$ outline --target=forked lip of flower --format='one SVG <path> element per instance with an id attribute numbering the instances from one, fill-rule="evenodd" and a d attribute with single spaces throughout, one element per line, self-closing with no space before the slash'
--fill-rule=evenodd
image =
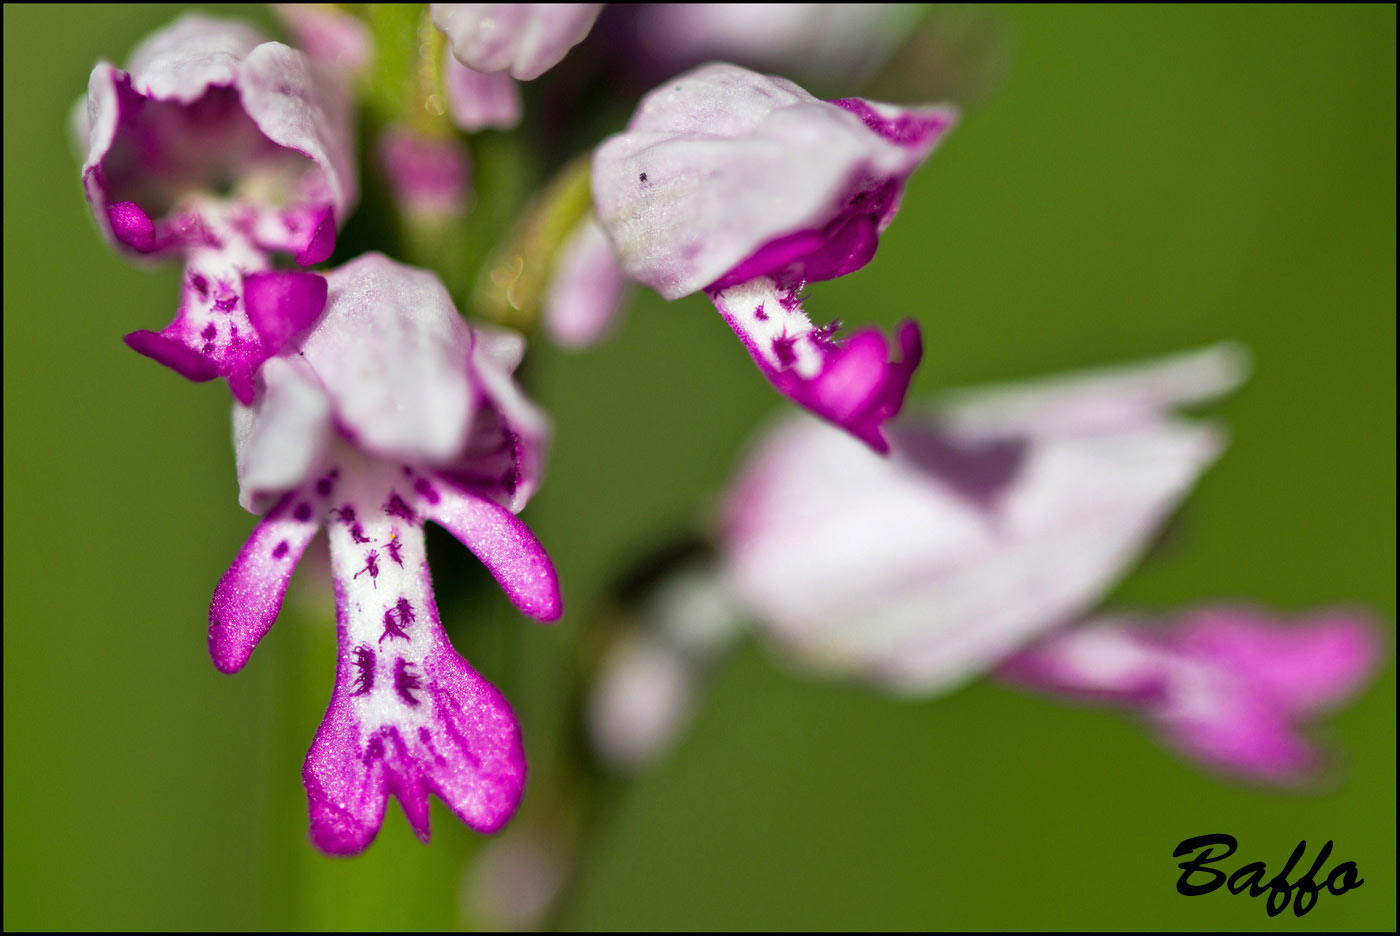
<path id="1" fill-rule="evenodd" d="M 592 179 L 597 216 L 614 244 L 623 271 L 672 300 L 704 288 L 713 292 L 761 275 L 808 280 L 836 277 L 862 267 L 873 255 L 878 234 L 894 218 L 905 179 L 923 162 L 954 124 L 957 112 L 946 106 L 903 108 L 855 99 L 821 101 L 789 81 L 718 63 L 697 67 L 648 93 L 625 131 L 606 140 L 595 152 Z"/>
<path id="2" fill-rule="evenodd" d="M 220 195 L 228 188 L 237 189 L 264 208 L 329 205 L 335 221 L 344 221 L 357 199 L 357 183 L 350 141 L 348 99 L 340 90 L 320 80 L 302 54 L 281 43 L 266 41 L 250 26 L 191 13 L 147 38 L 132 54 L 128 72 L 101 61 L 90 75 L 86 121 L 87 153 L 82 169 L 84 188 L 100 228 L 111 241 L 137 254 L 162 251 L 162 238 L 146 241 L 145 226 L 156 225 L 193 192 Z"/>
<path id="3" fill-rule="evenodd" d="M 1107 373 L 1054 379 L 1043 385 L 957 394 L 934 412 L 907 414 L 891 424 L 892 454 L 886 460 L 812 420 L 792 418 L 764 437 L 727 495 L 723 525 L 725 579 L 768 637 L 791 658 L 827 674 L 863 677 L 895 692 L 938 692 L 975 676 L 1034 637 L 1084 612 L 1126 569 L 1225 444 L 1219 427 L 1175 418 L 1169 407 L 1226 391 L 1243 377 L 1239 351 L 1226 346 Z"/>
<path id="4" fill-rule="evenodd" d="M 263 394 L 253 407 L 235 407 L 235 438 L 241 504 L 257 513 L 267 508 L 281 493 L 303 484 L 320 470 L 336 435 L 373 456 L 438 470 L 445 478 L 519 511 L 537 485 L 549 433 L 547 418 L 521 392 L 510 376 L 523 355 L 523 339 L 510 333 L 469 327 L 460 317 L 436 275 L 398 264 L 379 254 L 368 254 L 327 274 L 330 290 L 325 312 L 300 342 L 262 367 Z"/>

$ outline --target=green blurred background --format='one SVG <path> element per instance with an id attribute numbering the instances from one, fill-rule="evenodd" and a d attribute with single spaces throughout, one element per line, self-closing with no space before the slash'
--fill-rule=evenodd
<path id="1" fill-rule="evenodd" d="M 1216 410 L 1233 428 L 1232 448 L 1190 499 L 1168 546 L 1122 582 L 1108 604 L 1149 609 L 1242 598 L 1289 612 L 1338 602 L 1374 608 L 1392 637 L 1395 606 L 1395 7 L 1025 8 L 991 10 L 1015 52 L 1005 76 L 911 184 L 902 212 L 867 271 L 813 290 L 813 317 L 883 324 L 918 316 L 928 349 L 915 392 L 1144 357 L 1235 337 L 1254 349 L 1256 376 Z M 133 43 L 176 11 L 142 6 L 4 8 L 4 921 L 6 928 L 458 927 L 463 866 L 479 840 L 436 805 L 434 844 L 420 847 L 393 805 L 380 838 L 359 860 L 325 860 L 307 845 L 299 767 L 333 680 L 330 602 L 303 573 L 294 606 L 238 678 L 217 674 L 205 652 L 207 597 L 253 523 L 237 505 L 223 385 L 190 386 L 121 345 L 122 332 L 166 323 L 175 304 L 177 270 L 141 271 L 118 259 L 93 232 L 64 125 L 97 57 L 123 61 Z M 1328 787 L 1305 796 L 1230 785 L 1170 756 L 1131 722 L 979 684 L 942 699 L 909 703 L 795 678 L 751 644 L 719 670 L 707 702 L 682 745 L 628 790 L 587 861 L 568 925 L 585 928 L 1395 928 L 1395 671 L 1391 659 L 1357 702 L 1318 727 L 1341 761 Z M 492 588 L 444 609 L 461 646 L 516 702 L 533 762 L 548 767 L 566 635 L 618 567 L 702 517 L 754 429 L 781 404 L 702 297 L 668 304 L 642 295 L 609 345 L 583 356 L 536 347 L 529 378 L 558 427 L 548 480 L 524 516 L 555 556 L 572 613 L 552 629 L 521 622 Z M 1310 916 L 1266 918 L 1261 899 L 1178 896 L 1172 848 L 1184 837 L 1223 830 L 1240 838 L 1239 857 L 1279 866 L 1300 838 L 1358 863 L 1367 885 L 1339 899 L 1324 894 Z M 434 545 L 438 580 L 468 569 L 469 555 Z"/>

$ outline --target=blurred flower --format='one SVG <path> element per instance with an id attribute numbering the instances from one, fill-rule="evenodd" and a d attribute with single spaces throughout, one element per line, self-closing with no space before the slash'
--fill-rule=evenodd
<path id="1" fill-rule="evenodd" d="M 892 456 L 884 460 L 816 421 L 793 418 L 765 436 L 729 491 L 724 515 L 723 574 L 732 594 L 787 656 L 829 674 L 859 676 L 901 692 L 932 694 L 977 676 L 1031 640 L 1089 609 L 1139 555 L 1149 538 L 1223 447 L 1219 429 L 1173 417 L 1173 406 L 1210 399 L 1238 385 L 1246 369 L 1243 354 L 1224 345 L 1129 368 L 949 395 L 931 412 L 907 415 L 891 425 Z"/>
<path id="2" fill-rule="evenodd" d="M 583 348 L 595 343 L 615 325 L 628 291 L 626 278 L 614 259 L 611 245 L 595 217 L 590 214 L 574 228 L 560 248 L 543 306 L 544 325 L 551 339 L 562 347 Z"/>
<path id="3" fill-rule="evenodd" d="M 175 319 L 159 333 L 142 330 L 125 336 L 129 346 L 197 382 L 224 376 L 238 400 L 251 403 L 256 369 L 321 311 L 326 284 L 316 274 L 272 270 L 272 252 L 291 253 L 302 267 L 325 261 L 334 249 L 337 224 L 347 216 L 357 196 L 347 100 L 334 85 L 320 83 L 302 54 L 280 43 L 266 41 L 247 25 L 189 13 L 139 44 L 125 72 L 102 61 L 93 71 L 78 134 L 88 149 L 81 178 L 100 230 L 118 248 L 134 256 L 179 256 L 185 264 L 181 304 Z"/>
<path id="4" fill-rule="evenodd" d="M 357 17 L 334 3 L 276 3 L 271 6 L 298 46 L 313 60 L 327 67 L 353 75 L 359 75 L 367 69 L 373 57 L 373 41 L 368 27 Z"/>
<path id="5" fill-rule="evenodd" d="M 589 700 L 588 723 L 590 737 L 597 755 L 614 768 L 634 771 L 645 767 L 668 749 L 690 720 L 702 678 L 713 660 L 738 636 L 741 615 L 719 582 L 705 570 L 693 569 L 669 578 L 646 604 L 637 623 L 627 628 L 610 646 L 598 672 Z"/>
<path id="6" fill-rule="evenodd" d="M 863 80 L 885 60 L 917 20 L 921 10 L 915 5 L 878 3 L 663 3 L 638 5 L 634 8 L 640 53 L 667 65 L 671 73 L 717 59 L 756 69 L 770 70 L 804 79 L 829 82 L 842 81 L 849 87 Z"/>
<path id="7" fill-rule="evenodd" d="M 381 165 L 397 203 L 406 216 L 416 222 L 425 223 L 455 218 L 466 209 L 469 195 L 470 172 L 469 159 L 465 149 L 458 140 L 450 137 L 424 135 L 407 128 L 393 127 L 384 131 L 379 138 L 378 148 Z"/>
<path id="8" fill-rule="evenodd" d="M 465 66 L 480 72 L 508 72 L 519 81 L 533 80 L 560 62 L 572 47 L 582 40 L 590 31 L 603 4 L 572 3 L 544 4 L 430 4 L 432 21 L 448 37 L 454 57 Z"/>
<path id="9" fill-rule="evenodd" d="M 1210 607 L 1179 614 L 1168 624 L 1107 617 L 1063 631 L 1011 658 L 997 673 L 1002 680 L 1035 690 L 1134 710 L 1155 726 L 1166 742 L 1191 757 L 1224 770 L 1274 782 L 1297 781 L 1316 768 L 1321 757 L 1298 732 L 1294 724 L 1355 694 L 1378 658 L 1378 636 L 1365 616 L 1353 613 L 1316 613 L 1293 625 L 1281 624 L 1272 615 L 1246 608 Z"/>
<path id="10" fill-rule="evenodd" d="M 512 129 L 521 117 L 520 92 L 515 82 L 532 80 L 559 63 L 572 47 L 584 39 L 593 25 L 603 4 L 430 4 L 431 21 L 447 36 L 453 53 L 445 63 L 443 78 L 452 118 L 460 128 L 470 133 L 485 128 Z"/>
<path id="11" fill-rule="evenodd" d="M 646 96 L 624 132 L 607 139 L 594 154 L 593 191 L 597 215 L 624 272 L 671 300 L 704 289 L 765 375 L 781 392 L 883 452 L 888 447 L 879 427 L 898 411 L 922 350 L 917 326 L 910 321 L 897 330 L 901 361 L 887 361 L 887 341 L 874 329 L 858 331 L 842 342 L 832 337 L 836 326 L 816 328 L 802 310 L 800 293 L 807 282 L 833 278 L 860 269 L 873 257 L 880 232 L 893 220 L 907 176 L 924 161 L 955 121 L 951 108 L 905 109 L 853 99 L 822 102 L 784 79 L 759 75 L 731 65 L 712 64 L 679 76 Z"/>
<path id="12" fill-rule="evenodd" d="M 513 829 L 509 832 L 485 844 L 468 868 L 463 880 L 462 897 L 464 913 L 475 923 L 487 929 L 524 930 L 537 928 L 551 910 L 573 871 L 573 856 L 559 830 L 551 828 Z"/>
<path id="13" fill-rule="evenodd" d="M 514 128 L 520 122 L 522 106 L 517 82 L 505 72 L 480 72 L 464 66 L 451 56 L 445 56 L 443 79 L 450 113 L 455 124 L 469 133 L 488 128 L 507 130 Z"/>
<path id="14" fill-rule="evenodd" d="M 462 541 L 489 569 L 522 613 L 552 621 L 562 612 L 553 564 L 525 525 L 514 517 L 535 488 L 547 430 L 543 416 L 521 394 L 510 376 L 524 348 L 517 336 L 472 330 L 460 319 L 438 278 L 372 253 L 328 274 L 330 295 L 325 314 L 297 346 L 263 366 L 264 390 L 253 407 L 235 407 L 235 443 L 242 504 L 254 512 L 272 505 L 215 591 L 210 608 L 210 649 L 216 665 L 227 673 L 240 669 L 277 616 L 292 570 L 316 532 L 326 525 L 336 594 L 339 647 L 336 681 L 329 708 L 308 755 L 303 775 L 311 804 L 311 839 L 329 853 L 352 853 L 363 849 L 378 832 L 390 792 L 399 798 L 418 836 L 428 839 L 428 793 L 437 793 L 466 824 L 484 832 L 496 829 L 512 815 L 522 793 L 525 769 L 518 728 L 508 703 L 453 650 L 440 625 L 426 559 L 423 522 L 432 519 Z"/>

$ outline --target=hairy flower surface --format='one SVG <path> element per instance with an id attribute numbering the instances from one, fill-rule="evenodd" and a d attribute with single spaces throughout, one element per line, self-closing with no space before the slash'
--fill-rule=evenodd
<path id="1" fill-rule="evenodd" d="M 556 574 L 546 552 L 513 513 L 526 503 L 536 484 L 548 429 L 543 418 L 510 378 L 524 348 L 517 336 L 473 330 L 460 319 L 438 278 L 372 253 L 328 274 L 329 298 L 325 313 L 298 346 L 263 367 L 265 387 L 254 406 L 235 408 L 235 443 L 242 504 L 255 512 L 272 505 L 215 591 L 210 610 L 210 649 L 216 665 L 227 673 L 240 669 L 277 616 L 292 571 L 313 536 L 323 525 L 328 532 L 336 598 L 339 648 L 333 698 L 304 766 L 313 842 L 330 853 L 352 853 L 363 849 L 379 830 L 389 793 L 397 796 L 418 836 L 428 839 L 428 793 L 439 795 L 468 826 L 494 831 L 512 815 L 522 793 L 526 769 L 517 724 L 506 700 L 453 650 L 440 624 L 426 558 L 423 525 L 428 519 L 447 529 L 482 561 L 523 613 L 548 622 L 562 613 Z"/>
<path id="2" fill-rule="evenodd" d="M 899 361 L 890 361 L 887 340 L 874 329 L 858 331 L 843 341 L 832 337 L 836 327 L 815 327 L 800 304 L 804 284 L 857 271 L 873 257 L 880 233 L 894 218 L 906 180 L 954 124 L 955 112 L 945 107 L 902 108 L 855 99 L 820 101 L 789 81 L 724 64 L 709 64 L 677 77 L 646 95 L 625 131 L 606 140 L 595 152 L 592 181 L 597 216 L 625 273 L 671 300 L 704 289 L 766 377 L 783 393 L 881 451 L 888 449 L 880 425 L 898 412 L 922 350 L 918 329 L 911 321 L 898 328 Z"/>
<path id="3" fill-rule="evenodd" d="M 1349 611 L 1310 614 L 1297 623 L 1284 624 L 1271 615 L 1244 607 L 1208 607 L 1184 613 L 1162 626 L 1136 619 L 1102 618 L 1061 632 L 1011 658 L 997 673 L 1000 679 L 1020 686 L 1083 701 L 1114 705 L 1139 714 L 1157 729 L 1164 741 L 1192 758 L 1230 772 L 1272 782 L 1297 781 L 1316 769 L 1322 757 L 1295 728 L 1297 723 L 1354 695 L 1373 669 L 1378 656 L 1378 635 L 1366 617 Z"/>
<path id="4" fill-rule="evenodd" d="M 1118 371 L 1051 379 L 1038 384 L 951 394 L 929 413 L 907 414 L 891 426 L 892 456 L 884 459 L 809 418 L 791 420 L 764 437 L 727 497 L 724 527 L 724 575 L 735 598 L 787 655 L 827 673 L 862 677 L 899 691 L 925 693 L 943 690 L 980 674 L 1032 639 L 1089 608 L 1138 557 L 1149 538 L 1223 447 L 1219 429 L 1173 417 L 1171 406 L 1212 398 L 1237 384 L 1245 368 L 1238 350 L 1221 347 Z"/>
<path id="5" fill-rule="evenodd" d="M 160 332 L 137 331 L 125 336 L 130 347 L 197 381 L 224 377 L 238 400 L 251 403 L 256 369 L 322 311 L 326 286 L 319 274 L 273 270 L 272 253 L 290 253 L 302 267 L 325 261 L 334 249 L 337 226 L 352 209 L 358 191 L 350 141 L 348 101 L 338 89 L 320 82 L 303 54 L 280 43 L 266 41 L 250 26 L 189 13 L 136 47 L 126 72 L 102 61 L 92 71 L 81 135 L 88 146 L 81 179 L 99 228 L 118 248 L 135 257 L 179 257 L 186 266 L 176 318 Z"/>

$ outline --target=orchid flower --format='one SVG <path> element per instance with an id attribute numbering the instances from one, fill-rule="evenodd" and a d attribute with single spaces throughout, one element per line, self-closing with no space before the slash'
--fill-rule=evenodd
<path id="1" fill-rule="evenodd" d="M 946 690 L 989 669 L 1033 639 L 1089 609 L 1130 566 L 1169 513 L 1223 448 L 1220 429 L 1172 416 L 1170 407 L 1210 399 L 1236 386 L 1245 368 L 1240 351 L 1223 346 L 1116 371 L 1057 378 L 1025 386 L 949 394 L 928 413 L 907 414 L 891 426 L 892 456 L 884 460 L 816 421 L 792 419 L 764 437 L 728 494 L 723 523 L 723 575 L 732 594 L 788 658 L 829 674 L 861 677 L 896 691 L 922 694 Z"/>
<path id="2" fill-rule="evenodd" d="M 321 83 L 303 54 L 280 43 L 267 41 L 249 26 L 189 13 L 139 44 L 125 72 L 103 61 L 92 71 L 81 130 L 88 149 L 81 180 L 102 233 L 120 250 L 135 257 L 180 257 L 185 266 L 180 307 L 173 321 L 160 332 L 141 330 L 126 335 L 126 344 L 196 382 L 224 377 L 238 401 L 250 403 L 257 369 L 321 312 L 326 296 L 324 279 L 313 273 L 273 270 L 272 254 L 289 252 L 302 267 L 326 261 L 334 248 L 337 226 L 352 208 L 358 191 L 350 141 L 348 102 L 335 86 Z"/>
<path id="3" fill-rule="evenodd" d="M 902 108 L 854 99 L 820 101 L 789 81 L 724 64 L 710 64 L 673 79 L 646 96 L 624 132 L 607 139 L 595 152 L 592 181 L 596 212 L 624 273 L 672 300 L 703 289 L 771 383 L 797 403 L 844 428 L 880 452 L 889 449 L 880 426 L 898 412 L 922 349 L 917 325 L 908 321 L 897 330 L 900 361 L 889 362 L 886 340 L 874 329 L 858 331 L 843 341 L 833 337 L 836 326 L 816 327 L 800 304 L 804 284 L 857 271 L 873 257 L 880 233 L 894 217 L 907 177 L 924 161 L 955 121 L 954 111 L 945 107 Z"/>
<path id="4" fill-rule="evenodd" d="M 546 552 L 514 514 L 526 503 L 538 480 L 547 431 L 544 417 L 520 392 L 510 376 L 524 351 L 520 338 L 468 328 L 436 277 L 372 253 L 328 274 L 329 298 L 325 312 L 306 336 L 262 368 L 263 389 L 253 407 L 235 406 L 235 442 L 241 503 L 252 511 L 268 510 L 215 591 L 210 608 L 209 648 L 219 670 L 237 672 L 275 620 L 294 567 L 318 529 L 327 528 L 337 604 L 338 670 L 330 704 L 303 769 L 315 845 L 331 853 L 354 853 L 369 845 L 382 822 L 388 794 L 397 795 L 415 832 L 428 839 L 428 793 L 435 793 L 471 828 L 491 832 L 509 819 L 521 796 L 526 771 L 517 724 L 507 701 L 454 651 L 441 627 L 426 559 L 423 525 L 429 519 L 450 531 L 485 564 L 521 612 L 547 622 L 562 613 L 556 574 Z"/>
<path id="5" fill-rule="evenodd" d="M 1014 685 L 1079 700 L 1118 706 L 1137 713 L 1156 727 L 1166 743 L 1189 756 L 1226 771 L 1276 783 L 1296 782 L 1314 772 L 1322 756 L 1298 733 L 1294 723 L 1349 698 L 1371 672 L 1378 657 L 1378 637 L 1365 616 L 1347 612 L 1310 614 L 1297 624 L 1283 625 L 1268 614 L 1242 607 L 1207 607 L 1175 616 L 1169 624 L 1155 626 L 1134 618 L 1106 617 L 1064 630 L 1011 658 L 998 671 L 998 678 Z"/>

